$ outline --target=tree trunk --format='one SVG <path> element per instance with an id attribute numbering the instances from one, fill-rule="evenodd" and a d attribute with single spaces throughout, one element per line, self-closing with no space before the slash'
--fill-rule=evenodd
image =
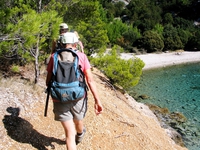
<path id="1" fill-rule="evenodd" d="M 41 13 L 42 1 L 43 0 L 39 0 L 38 5 L 38 12 Z"/>
<path id="2" fill-rule="evenodd" d="M 38 39 L 35 53 L 35 84 L 37 84 L 39 79 L 40 70 L 39 69 L 39 59 L 38 61 L 39 57 L 39 36 L 38 34 Z"/>
<path id="3" fill-rule="evenodd" d="M 39 68 L 38 57 L 39 56 L 35 57 L 35 84 L 37 84 L 39 79 L 39 73 L 40 75 L 39 71 L 40 72 Z M 37 49 L 37 51 L 38 51 L 38 50 Z"/>

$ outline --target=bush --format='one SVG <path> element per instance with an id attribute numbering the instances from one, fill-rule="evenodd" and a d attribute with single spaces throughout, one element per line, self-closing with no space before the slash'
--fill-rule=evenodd
<path id="1" fill-rule="evenodd" d="M 20 71 L 19 66 L 15 65 L 14 64 L 11 68 L 11 71 L 14 73 L 19 73 Z"/>
<path id="2" fill-rule="evenodd" d="M 166 25 L 163 32 L 163 35 L 165 43 L 165 48 L 163 49 L 168 50 L 172 50 L 183 49 L 184 47 L 184 46 L 181 40 L 179 34 L 178 36 L 178 32 L 176 28 L 171 25 Z"/>
<path id="3" fill-rule="evenodd" d="M 141 35 L 139 31 L 135 26 L 135 28 L 131 27 L 129 27 L 129 29 L 125 32 L 122 34 L 122 38 L 118 40 L 118 43 L 119 45 L 124 47 L 125 48 L 129 47 L 133 47 L 134 43 L 140 38 L 141 38 Z"/>
<path id="4" fill-rule="evenodd" d="M 114 22 L 109 23 L 106 28 L 107 28 L 107 34 L 110 42 L 116 44 L 118 43 L 118 39 L 122 38 L 122 34 L 128 30 L 128 26 L 126 24 L 122 23 L 122 21 L 117 19 L 115 20 L 112 21 Z"/>
<path id="5" fill-rule="evenodd" d="M 147 50 L 148 53 L 153 52 L 155 52 L 162 51 L 162 50 L 164 47 L 164 43 L 161 37 L 162 36 L 157 33 L 158 32 L 152 31 L 146 31 L 143 36 L 140 40 L 141 45 L 140 46 Z"/>
<path id="6" fill-rule="evenodd" d="M 200 51 L 200 39 L 199 41 L 200 37 L 200 34 L 199 27 L 188 40 L 188 42 L 186 46 L 187 50 L 191 50 L 191 51 L 195 50 L 196 51 Z"/>
<path id="7" fill-rule="evenodd" d="M 184 46 L 187 44 L 188 40 L 191 35 L 191 33 L 189 31 L 181 29 L 182 28 L 178 28 L 177 31 L 181 41 Z"/>
<path id="8" fill-rule="evenodd" d="M 99 69 L 104 72 L 104 73 L 110 80 L 112 84 L 117 84 L 123 87 L 125 90 L 138 84 L 140 77 L 142 73 L 142 69 L 144 66 L 144 62 L 140 59 L 135 57 L 134 59 L 125 60 L 120 58 L 116 51 L 117 47 L 114 47 L 110 52 L 110 53 L 106 55 L 100 54 L 102 55 L 98 55 L 98 57 L 91 60 L 91 64 L 92 63 Z"/>

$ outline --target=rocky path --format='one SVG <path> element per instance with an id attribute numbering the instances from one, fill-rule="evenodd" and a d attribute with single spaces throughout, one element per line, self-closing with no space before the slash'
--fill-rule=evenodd
<path id="1" fill-rule="evenodd" d="M 89 91 L 88 111 L 85 120 L 85 124 L 87 131 L 87 133 L 82 143 L 78 145 L 78 150 L 159 150 L 183 150 L 187 148 L 176 145 L 174 141 L 170 138 L 165 130 L 161 128 L 154 114 L 145 105 L 138 103 L 130 97 L 121 93 L 108 84 L 106 77 L 94 68 L 93 72 L 97 85 L 98 91 L 101 97 L 102 102 L 104 106 L 104 113 L 99 116 L 95 116 L 93 105 L 95 105 L 91 94 Z M 1 119 L 0 126 L 0 150 L 32 150 L 36 149 L 41 150 L 49 150 L 53 149 L 58 150 L 66 150 L 64 141 L 63 143 L 64 135 L 63 130 L 59 122 L 55 122 L 53 118 L 52 108 L 52 104 L 50 100 L 47 117 L 44 117 L 44 110 L 46 95 L 44 92 L 45 88 L 45 70 L 41 74 L 40 80 L 38 85 L 34 85 L 18 76 L 10 78 L 6 78 L 0 77 L 0 115 Z M 24 73 L 24 77 L 32 79 L 34 73 L 27 69 Z"/>

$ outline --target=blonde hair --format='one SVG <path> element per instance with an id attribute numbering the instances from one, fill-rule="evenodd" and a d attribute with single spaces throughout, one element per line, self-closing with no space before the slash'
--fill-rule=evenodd
<path id="1" fill-rule="evenodd" d="M 74 32 L 79 40 L 80 37 L 81 36 L 79 36 L 77 31 L 74 31 Z"/>

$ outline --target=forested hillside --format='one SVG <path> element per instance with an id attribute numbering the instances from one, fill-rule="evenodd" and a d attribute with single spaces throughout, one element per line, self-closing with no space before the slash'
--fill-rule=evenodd
<path id="1" fill-rule="evenodd" d="M 134 47 L 150 52 L 181 49 L 192 50 L 199 50 L 200 46 L 198 40 L 200 34 L 199 30 L 200 12 L 200 1 L 196 0 L 171 0 L 167 1 L 151 0 L 131 0 L 128 4 L 121 2 L 112 3 L 112 0 L 109 2 L 106 0 L 102 0 L 101 2 L 106 11 L 107 21 L 108 25 L 107 30 L 109 39 L 111 43 L 119 44 L 124 47 L 129 51 L 134 51 Z"/>
<path id="2" fill-rule="evenodd" d="M 64 22 L 68 24 L 70 30 L 74 30 L 78 31 L 80 38 L 84 45 L 84 51 L 89 56 L 94 53 L 105 52 L 106 48 L 113 48 L 113 46 L 117 45 L 121 48 L 120 51 L 139 53 L 146 53 L 168 51 L 180 49 L 196 51 L 200 50 L 200 33 L 199 26 L 200 2 L 197 0 L 171 0 L 167 1 L 151 0 L 129 0 L 125 1 L 109 0 L 39 0 L 2 0 L 0 3 L 0 49 L 1 65 L 4 65 L 3 69 L 6 71 L 10 68 L 10 64 L 12 70 L 18 72 L 17 65 L 24 65 L 28 63 L 35 63 L 35 83 L 37 83 L 40 72 L 40 65 L 49 55 L 51 50 L 52 40 L 57 38 L 60 23 Z M 142 65 L 139 66 L 139 72 L 141 71 Z M 7 64 L 4 62 L 10 62 Z"/>
<path id="3" fill-rule="evenodd" d="M 198 40 L 200 35 L 199 31 L 200 9 L 200 2 L 197 0 L 171 0 L 167 1 L 151 0 L 129 0 L 125 1 L 109 0 L 88 0 L 84 1 L 76 0 L 41 0 L 37 1 L 25 0 L 20 1 L 2 0 L 0 14 L 1 21 L 0 25 L 1 55 L 7 53 L 9 48 L 14 49 L 9 53 L 21 55 L 32 48 L 34 51 L 37 47 L 47 53 L 49 53 L 51 40 L 57 37 L 58 31 L 58 26 L 60 22 L 65 22 L 69 25 L 71 30 L 76 30 L 79 32 L 81 39 L 88 54 L 92 53 L 92 50 L 97 51 L 102 47 L 105 46 L 117 44 L 125 48 L 125 50 L 134 51 L 133 47 L 146 50 L 147 52 L 167 50 L 185 49 L 190 50 L 194 49 L 199 50 L 200 44 Z"/>

